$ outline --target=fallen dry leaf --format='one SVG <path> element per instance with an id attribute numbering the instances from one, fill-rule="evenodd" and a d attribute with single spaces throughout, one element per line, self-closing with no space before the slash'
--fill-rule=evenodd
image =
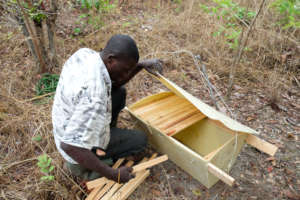
<path id="1" fill-rule="evenodd" d="M 161 196 L 161 192 L 159 190 L 153 189 L 151 190 L 154 195 L 157 196 Z"/>
<path id="2" fill-rule="evenodd" d="M 289 199 L 295 200 L 299 200 L 300 199 L 300 195 L 298 194 L 296 194 L 292 192 L 289 190 L 285 190 L 284 193 Z"/>
<path id="3" fill-rule="evenodd" d="M 201 196 L 201 191 L 198 189 L 194 189 L 196 190 L 192 190 L 193 194 L 197 196 Z"/>
<path id="4" fill-rule="evenodd" d="M 271 166 L 270 165 L 267 169 L 267 170 L 270 174 L 273 170 L 273 167 Z"/>
<path id="5" fill-rule="evenodd" d="M 275 160 L 275 157 L 272 156 L 268 158 L 267 157 L 266 161 L 271 161 Z"/>
<path id="6" fill-rule="evenodd" d="M 287 136 L 288 139 L 295 139 L 295 135 L 291 133 L 288 133 Z"/>
<path id="7" fill-rule="evenodd" d="M 289 175 L 293 174 L 293 171 L 286 168 L 285 171 L 285 173 Z"/>
<path id="8" fill-rule="evenodd" d="M 256 118 L 250 116 L 248 117 L 247 117 L 246 121 L 251 121 L 255 119 Z"/>
<path id="9" fill-rule="evenodd" d="M 174 193 L 175 195 L 179 195 L 183 194 L 185 190 L 184 187 L 178 186 L 174 188 Z"/>

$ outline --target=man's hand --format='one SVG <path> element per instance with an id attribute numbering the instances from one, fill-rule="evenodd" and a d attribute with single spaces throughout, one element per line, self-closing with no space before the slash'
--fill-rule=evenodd
<path id="1" fill-rule="evenodd" d="M 70 145 L 65 143 L 61 142 L 61 147 L 65 152 L 82 166 L 92 171 L 98 172 L 109 179 L 113 180 L 118 183 L 118 178 L 120 183 L 124 183 L 135 177 L 131 172 L 132 172 L 133 168 L 124 166 L 117 169 L 114 169 L 110 167 L 104 163 L 91 151 L 87 149 Z M 120 171 L 120 175 L 119 177 L 119 173 Z"/>
<path id="2" fill-rule="evenodd" d="M 163 70 L 162 64 L 164 63 L 161 60 L 157 59 L 146 59 L 148 60 L 144 60 L 139 63 L 142 67 L 150 73 L 154 75 L 161 74 L 162 74 Z"/>
<path id="3" fill-rule="evenodd" d="M 133 168 L 132 167 L 128 167 L 124 166 L 114 170 L 113 174 L 112 179 L 113 180 L 118 183 L 125 183 L 127 182 L 131 179 L 135 177 L 135 175 L 131 173 L 133 170 Z"/>

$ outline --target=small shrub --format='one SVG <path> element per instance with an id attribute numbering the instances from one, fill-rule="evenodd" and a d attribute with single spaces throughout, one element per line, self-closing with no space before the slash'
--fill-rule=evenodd
<path id="1" fill-rule="evenodd" d="M 101 14 L 107 13 L 111 11 L 114 7 L 115 9 L 115 4 L 110 3 L 110 1 L 108 0 L 77 0 L 77 1 L 81 6 L 81 8 L 88 12 L 81 15 L 80 15 L 78 20 L 80 21 L 85 20 L 87 23 L 92 25 L 96 28 L 98 28 L 103 25 L 102 19 L 101 18 Z"/>
<path id="2" fill-rule="evenodd" d="M 283 26 L 283 29 L 291 28 L 300 28 L 300 1 L 298 0 L 276 0 L 275 2 L 271 3 L 271 7 L 274 8 L 277 13 L 281 16 L 278 22 L 278 24 Z"/>
<path id="3" fill-rule="evenodd" d="M 245 23 L 249 24 L 252 19 L 256 14 L 256 12 L 254 12 L 243 7 L 239 6 L 239 4 L 235 3 L 231 0 L 212 0 L 214 1 L 216 5 L 211 7 L 207 6 L 203 4 L 200 4 L 200 7 L 206 12 L 216 16 L 218 19 L 222 19 L 226 21 L 228 23 L 239 23 L 239 21 L 243 21 Z"/>
<path id="4" fill-rule="evenodd" d="M 219 20 L 220 20 L 224 21 L 225 25 L 226 26 L 220 26 L 220 28 L 215 32 L 213 34 L 214 37 L 220 36 L 224 36 L 226 40 L 226 43 L 230 49 L 235 49 L 238 47 L 239 43 L 239 37 L 241 33 L 241 25 L 246 25 L 250 24 L 250 22 L 254 17 L 257 13 L 240 6 L 238 5 L 240 4 L 235 3 L 231 0 L 212 0 L 215 2 L 215 6 L 210 7 L 203 4 L 200 4 L 200 6 L 203 10 L 204 12 L 208 13 L 213 16 L 214 16 Z"/>
<path id="5" fill-rule="evenodd" d="M 41 78 L 38 82 L 36 86 L 36 95 L 41 95 L 49 93 L 57 91 L 56 90 L 56 89 L 59 79 L 59 75 L 55 74 L 54 74 L 44 73 Z"/>
<path id="6" fill-rule="evenodd" d="M 54 180 L 54 176 L 50 174 L 54 170 L 54 166 L 52 164 L 51 166 L 52 159 L 50 158 L 45 154 L 42 155 L 38 157 L 38 162 L 37 164 L 40 169 L 40 171 L 45 175 L 41 177 L 42 182 L 43 181 L 52 181 Z"/>

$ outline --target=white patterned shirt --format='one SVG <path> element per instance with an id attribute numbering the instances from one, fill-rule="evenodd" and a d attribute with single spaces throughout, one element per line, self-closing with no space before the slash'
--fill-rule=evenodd
<path id="1" fill-rule="evenodd" d="M 94 146 L 105 150 L 110 140 L 111 103 L 111 80 L 105 65 L 100 56 L 100 53 L 87 48 L 82 48 L 73 54 L 66 62 L 63 67 L 57 87 L 52 110 L 52 118 L 54 139 L 58 150 L 67 162 L 74 164 L 78 163 L 70 157 L 61 149 L 60 144 L 62 142 L 74 146 L 84 148 L 91 150 Z"/>

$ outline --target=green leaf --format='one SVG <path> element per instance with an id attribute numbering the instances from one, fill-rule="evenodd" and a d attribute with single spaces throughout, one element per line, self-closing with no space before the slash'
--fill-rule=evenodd
<path id="1" fill-rule="evenodd" d="M 52 159 L 50 157 L 47 161 L 46 165 L 48 168 L 51 164 Z"/>
<path id="2" fill-rule="evenodd" d="M 193 194 L 197 196 L 201 196 L 201 191 L 198 189 L 194 189 L 196 190 L 192 190 Z"/>
<path id="3" fill-rule="evenodd" d="M 43 162 L 38 162 L 37 165 L 41 168 L 46 168 L 47 167 L 47 163 Z"/>
<path id="4" fill-rule="evenodd" d="M 89 14 L 88 14 L 84 13 L 86 14 L 81 14 L 79 17 L 80 19 L 85 18 L 89 16 Z"/>
<path id="5" fill-rule="evenodd" d="M 212 36 L 215 37 L 220 35 L 222 33 L 219 31 L 215 32 L 213 32 Z"/>
<path id="6" fill-rule="evenodd" d="M 38 159 L 41 163 L 42 162 L 46 162 L 47 160 L 47 155 L 45 154 L 41 155 L 38 157 Z"/>
<path id="7" fill-rule="evenodd" d="M 38 135 L 34 137 L 33 136 L 32 140 L 38 142 L 40 142 L 42 139 L 43 138 L 39 135 Z"/>
<path id="8" fill-rule="evenodd" d="M 54 179 L 54 176 L 50 175 L 52 176 L 48 176 L 48 180 L 51 181 L 55 180 Z"/>
<path id="9" fill-rule="evenodd" d="M 50 175 L 52 176 L 42 176 L 41 179 L 43 181 L 53 181 L 54 180 L 54 176 Z"/>
<path id="10" fill-rule="evenodd" d="M 207 6 L 203 4 L 200 4 L 200 8 L 202 8 L 202 10 L 205 10 L 203 11 L 207 13 L 210 12 L 210 8 Z"/>
<path id="11" fill-rule="evenodd" d="M 40 169 L 40 171 L 47 174 L 48 172 L 49 174 L 49 170 L 45 168 L 41 168 L 43 169 Z"/>
<path id="12" fill-rule="evenodd" d="M 11 39 L 13 35 L 13 32 L 8 32 L 7 35 L 7 40 Z"/>
<path id="13" fill-rule="evenodd" d="M 131 25 L 133 23 L 129 22 L 126 22 L 122 24 L 122 27 L 127 27 Z"/>
<path id="14" fill-rule="evenodd" d="M 78 35 L 81 31 L 81 29 L 79 28 L 74 28 L 73 33 L 74 31 L 74 34 Z"/>
<path id="15" fill-rule="evenodd" d="M 256 13 L 257 12 L 249 11 L 247 14 L 248 18 L 252 18 L 255 17 Z"/>
<path id="16" fill-rule="evenodd" d="M 54 166 L 50 166 L 49 171 L 49 172 L 53 171 L 55 167 Z"/>
<path id="17" fill-rule="evenodd" d="M 48 177 L 47 176 L 43 176 L 42 175 L 41 180 L 44 181 L 48 180 Z"/>

